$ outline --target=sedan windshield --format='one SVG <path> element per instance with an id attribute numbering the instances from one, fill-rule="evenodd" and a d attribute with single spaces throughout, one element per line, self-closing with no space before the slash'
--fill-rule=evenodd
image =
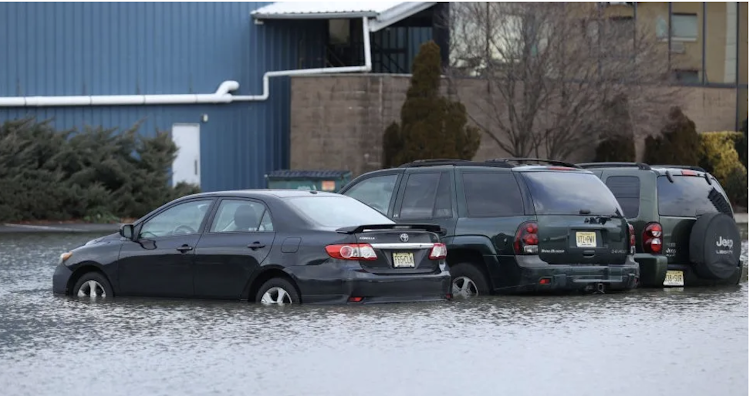
<path id="1" fill-rule="evenodd" d="M 287 203 L 297 212 L 317 225 L 327 228 L 338 228 L 350 226 L 377 224 L 394 224 L 394 222 L 369 206 L 355 199 L 343 195 L 341 196 L 320 196 L 296 197 L 287 199 Z"/>

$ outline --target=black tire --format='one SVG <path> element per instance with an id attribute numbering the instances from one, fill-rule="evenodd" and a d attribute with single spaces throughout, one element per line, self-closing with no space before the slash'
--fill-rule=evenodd
<path id="1" fill-rule="evenodd" d="M 460 263 L 450 267 L 451 279 L 451 292 L 455 295 L 452 297 L 456 298 L 455 288 L 463 289 L 464 285 L 465 279 L 469 279 L 473 283 L 475 287 L 470 289 L 476 289 L 476 295 L 471 295 L 470 297 L 482 296 L 491 294 L 487 279 L 483 272 L 475 265 L 471 263 Z"/>
<path id="2" fill-rule="evenodd" d="M 693 226 L 691 232 L 689 250 L 690 260 L 697 275 L 702 278 L 709 280 L 726 280 L 735 275 L 740 260 L 742 239 L 735 221 L 728 215 L 721 213 L 713 213 L 700 216 Z"/>
<path id="3" fill-rule="evenodd" d="M 289 304 L 288 300 L 292 304 L 298 304 L 301 302 L 299 294 L 293 284 L 286 279 L 277 277 L 278 278 L 273 278 L 265 282 L 260 288 L 256 294 L 255 299 L 255 303 L 262 303 L 262 299 L 265 293 L 275 288 L 281 289 L 289 296 L 289 300 L 283 297 L 284 304 Z M 277 304 L 279 295 L 272 291 L 271 296 L 276 298 Z"/>
<path id="4" fill-rule="evenodd" d="M 110 283 L 104 275 L 96 271 L 92 271 L 84 274 L 78 279 L 70 293 L 71 297 L 84 298 L 92 298 L 90 292 L 91 286 L 95 285 L 89 282 L 95 282 L 96 298 L 110 298 L 115 297 Z M 83 287 L 84 296 L 80 296 L 78 295 Z M 102 290 L 104 294 L 102 295 Z"/>

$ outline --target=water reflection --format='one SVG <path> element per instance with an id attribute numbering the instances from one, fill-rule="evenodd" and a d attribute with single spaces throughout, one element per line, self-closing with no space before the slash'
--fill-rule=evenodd
<path id="1" fill-rule="evenodd" d="M 739 395 L 748 393 L 747 284 L 726 288 L 673 290 L 642 290 L 620 295 L 482 298 L 472 301 L 353 307 L 265 307 L 237 302 L 129 298 L 100 304 L 51 296 L 51 274 L 60 252 L 86 241 L 91 236 L 25 235 L 0 237 L 0 387 L 3 395 L 132 394 L 363 395 L 536 394 L 577 395 L 624 394 Z"/>

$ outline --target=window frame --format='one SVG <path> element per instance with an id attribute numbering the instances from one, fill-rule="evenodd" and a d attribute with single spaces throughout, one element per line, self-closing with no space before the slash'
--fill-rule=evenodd
<path id="1" fill-rule="evenodd" d="M 216 208 L 216 203 L 217 199 L 214 197 L 196 197 L 165 205 L 141 219 L 135 224 L 134 229 L 135 240 L 160 240 L 205 234 L 207 221 L 212 215 Z M 146 238 L 141 236 L 142 229 L 147 223 L 169 210 L 182 205 L 200 201 L 204 201 L 208 202 L 209 206 L 196 233 L 192 234 L 161 236 Z"/>
<path id="2" fill-rule="evenodd" d="M 642 207 L 641 203 L 643 190 L 641 181 L 640 177 L 632 175 L 612 174 L 606 177 L 603 181 L 607 187 L 612 191 L 612 194 L 618 202 L 623 211 L 625 218 L 630 220 L 639 218 L 641 214 Z M 617 196 L 608 183 L 612 178 L 630 178 L 635 179 L 638 187 L 638 194 L 637 198 L 638 202 L 637 213 L 633 216 L 629 216 L 625 213 L 625 209 L 619 201 L 618 194 Z M 626 198 L 632 198 L 631 196 Z"/>
<path id="3" fill-rule="evenodd" d="M 426 170 L 422 170 L 406 172 L 402 178 L 398 190 L 398 199 L 393 209 L 393 213 L 391 218 L 401 221 L 428 220 L 442 220 L 454 218 L 456 213 L 455 206 L 456 199 L 455 194 L 453 174 L 450 170 L 442 169 L 430 169 Z M 438 183 L 435 189 L 435 198 L 432 203 L 432 210 L 429 217 L 411 217 L 404 220 L 401 216 L 401 211 L 403 210 L 404 200 L 406 196 L 409 178 L 412 176 L 420 176 L 423 175 L 438 175 Z M 451 201 L 450 205 L 451 209 L 451 216 L 434 217 L 435 205 L 437 201 L 437 191 L 440 186 L 440 180 L 444 175 L 448 177 L 448 185 L 451 191 L 450 192 Z"/>
<path id="4" fill-rule="evenodd" d="M 507 218 L 512 217 L 525 216 L 529 214 L 530 196 L 524 184 L 519 181 L 514 172 L 510 171 L 504 171 L 497 169 L 463 169 L 456 177 L 460 180 L 459 184 L 463 201 L 463 205 L 461 217 L 477 219 L 500 218 Z M 506 175 L 515 181 L 521 204 L 521 211 L 518 213 L 497 216 L 493 215 L 482 216 L 472 215 L 469 212 L 469 203 L 466 194 L 466 189 L 463 176 L 467 174 L 473 175 L 476 174 L 493 174 Z"/>
<path id="5" fill-rule="evenodd" d="M 395 209 L 400 192 L 404 173 L 403 170 L 389 170 L 387 171 L 364 175 L 366 176 L 355 179 L 343 187 L 343 188 L 339 193 L 353 199 L 357 199 L 348 195 L 349 191 L 373 178 L 396 175 L 396 181 L 386 211 L 383 215 L 392 219 L 392 216 Z M 371 206 L 367 204 L 363 202 L 363 204 Z"/>
<path id="6" fill-rule="evenodd" d="M 276 226 L 273 221 L 273 215 L 270 211 L 269 206 L 261 200 L 255 198 L 241 197 L 221 197 L 216 201 L 209 218 L 205 226 L 205 234 L 218 235 L 247 234 L 262 233 L 275 233 Z M 271 223 L 274 229 L 270 231 L 262 231 L 258 230 L 254 231 L 244 231 L 240 230 L 228 231 L 212 231 L 211 228 L 215 219 L 219 212 L 223 201 L 246 201 L 259 204 L 265 209 L 261 214 L 260 213 L 258 227 L 262 223 L 263 217 L 268 213 L 271 218 Z"/>

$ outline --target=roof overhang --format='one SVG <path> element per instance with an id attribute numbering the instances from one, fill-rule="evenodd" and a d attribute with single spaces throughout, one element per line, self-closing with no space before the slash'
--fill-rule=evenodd
<path id="1" fill-rule="evenodd" d="M 438 2 L 401 2 L 369 0 L 354 2 L 349 1 L 319 2 L 276 2 L 253 11 L 250 15 L 257 20 L 268 20 L 272 19 L 281 20 L 322 19 L 347 19 L 367 17 L 370 21 L 368 29 L 372 32 L 376 32 L 433 6 Z"/>

